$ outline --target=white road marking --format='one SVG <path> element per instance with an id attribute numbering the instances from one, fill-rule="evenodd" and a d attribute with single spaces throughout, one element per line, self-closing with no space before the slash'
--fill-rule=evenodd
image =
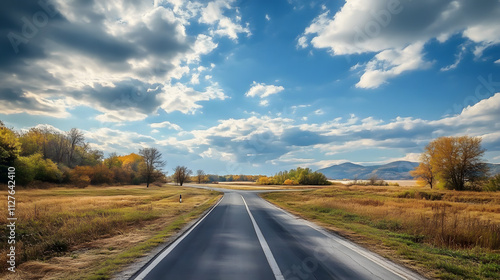
<path id="1" fill-rule="evenodd" d="M 315 224 L 314 223 L 298 217 L 288 212 L 281 208 L 274 205 L 268 201 L 264 200 L 270 205 L 274 207 L 295 220 L 300 222 L 319 232 L 331 240 L 333 239 L 340 244 L 363 256 L 368 259 L 391 272 L 399 276 L 404 279 L 427 279 L 416 274 L 410 275 L 406 272 L 397 266 L 377 255 L 361 247 L 358 247 L 359 245 L 354 244 L 349 241 L 346 241 L 328 232 L 321 227 Z"/>
<path id="2" fill-rule="evenodd" d="M 135 278 L 133 279 L 138 280 L 142 280 L 165 258 L 178 244 L 196 228 L 219 204 L 222 200 L 223 196 L 214 207 L 193 226 L 184 234 L 168 247 L 147 267 Z"/>
<path id="3" fill-rule="evenodd" d="M 253 224 L 254 229 L 256 233 L 261 246 L 263 250 L 267 260 L 271 268 L 276 279 L 277 280 L 284 280 L 284 278 L 280 269 L 267 243 L 259 227 L 250 211 L 248 206 L 245 200 L 242 195 L 240 195 L 244 203 L 251 220 Z"/>

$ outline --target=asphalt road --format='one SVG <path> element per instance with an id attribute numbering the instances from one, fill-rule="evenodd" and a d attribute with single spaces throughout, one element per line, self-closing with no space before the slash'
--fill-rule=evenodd
<path id="1" fill-rule="evenodd" d="M 313 224 L 298 218 L 276 207 L 259 197 L 257 192 L 217 189 L 225 192 L 223 199 L 201 220 L 142 269 L 133 279 L 139 280 L 182 279 L 247 280 L 288 279 L 293 280 L 306 279 L 425 279 L 415 273 L 393 263 L 343 238 L 332 234 Z"/>

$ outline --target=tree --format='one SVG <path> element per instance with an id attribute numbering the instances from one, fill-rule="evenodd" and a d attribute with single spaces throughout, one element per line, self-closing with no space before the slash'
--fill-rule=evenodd
<path id="1" fill-rule="evenodd" d="M 112 153 L 111 152 L 107 159 L 105 159 L 103 163 L 110 169 L 114 167 L 120 167 L 122 166 L 122 162 L 119 158 L 115 152 Z"/>
<path id="2" fill-rule="evenodd" d="M 162 160 L 162 154 L 155 148 L 146 148 L 140 150 L 139 153 L 144 159 L 144 167 L 143 174 L 146 180 L 147 187 L 149 187 L 149 184 L 153 182 L 157 179 L 163 175 L 163 174 L 159 169 L 165 166 L 166 162 Z"/>
<path id="3" fill-rule="evenodd" d="M 197 180 L 198 184 L 201 184 L 202 181 L 204 181 L 205 173 L 203 170 L 197 170 Z"/>
<path id="4" fill-rule="evenodd" d="M 181 186 L 182 186 L 185 181 L 187 181 L 192 173 L 192 171 L 185 166 L 176 166 L 178 167 L 174 168 L 174 174 L 173 174 L 175 182 L 178 184 Z"/>
<path id="5" fill-rule="evenodd" d="M 0 121 L 0 166 L 5 165 L 3 166 L 8 166 L 13 164 L 14 160 L 18 157 L 21 151 L 21 144 L 18 139 L 16 134 L 10 129 L 6 127 Z"/>
<path id="6" fill-rule="evenodd" d="M 432 150 L 426 148 L 426 153 L 421 154 L 420 159 L 420 164 L 412 171 L 410 171 L 410 175 L 414 177 L 419 183 L 420 184 L 425 185 L 429 185 L 432 190 L 435 180 L 435 175 L 432 169 L 432 167 L 430 162 L 432 155 L 431 157 Z"/>
<path id="7" fill-rule="evenodd" d="M 67 160 L 68 166 L 74 166 L 74 158 L 76 147 L 84 145 L 84 138 L 83 133 L 79 130 L 75 128 L 73 128 L 68 132 L 67 133 L 67 138 L 69 142 L 69 147 L 68 158 Z"/>
<path id="8" fill-rule="evenodd" d="M 436 180 L 443 184 L 447 189 L 464 190 L 466 186 L 472 187 L 486 176 L 488 169 L 487 165 L 482 161 L 482 157 L 485 151 L 481 146 L 481 138 L 477 137 L 461 136 L 463 137 L 441 137 L 434 140 L 427 146 L 422 157 L 423 168 L 429 168 L 427 177 L 431 177 L 432 183 Z M 422 170 L 419 170 L 420 165 L 413 171 L 417 173 L 422 173 Z"/>

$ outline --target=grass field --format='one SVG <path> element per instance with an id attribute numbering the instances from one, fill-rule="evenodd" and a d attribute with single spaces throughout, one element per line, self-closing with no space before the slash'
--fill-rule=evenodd
<path id="1" fill-rule="evenodd" d="M 217 201 L 219 193 L 202 189 L 184 188 L 176 186 L 152 187 L 148 189 L 144 186 L 111 186 L 109 187 L 89 187 L 84 189 L 68 188 L 37 189 L 21 190 L 16 192 L 16 209 L 18 241 L 16 245 L 17 261 L 17 273 L 6 273 L 6 235 L 2 234 L 0 242 L 0 265 L 2 269 L 1 279 L 108 279 L 118 268 L 133 261 L 164 241 L 191 220 L 197 217 Z M 0 205 L 0 221 L 6 221 L 6 202 Z M 6 192 L 1 195 L 3 201 L 7 201 Z M 179 203 L 179 194 L 183 196 L 183 204 Z M 2 223 L 2 229 L 7 227 Z"/>
<path id="2" fill-rule="evenodd" d="M 446 279 L 500 279 L 500 193 L 443 191 L 424 189 L 415 187 L 373 186 L 349 186 L 336 185 L 320 189 L 297 192 L 281 192 L 261 194 L 264 198 L 289 211 L 317 223 L 342 235 L 389 258 L 413 268 L 431 278 Z"/>

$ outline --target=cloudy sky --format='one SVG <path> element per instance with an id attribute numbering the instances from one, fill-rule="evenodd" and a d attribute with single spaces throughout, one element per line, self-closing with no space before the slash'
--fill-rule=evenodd
<path id="1" fill-rule="evenodd" d="M 429 141 L 440 136 L 470 135 L 482 137 L 487 162 L 500 163 L 500 15 L 500 1 L 496 0 L 429 0 L 315 1 L 297 0 L 133 1 L 54 0 L 24 1 L 5 0 L 0 5 L 0 119 L 8 126 L 20 130 L 39 125 L 49 125 L 64 131 L 76 127 L 84 131 L 86 138 L 93 146 L 106 152 L 129 153 L 144 147 L 158 147 L 165 157 L 168 171 L 180 164 L 218 174 L 269 174 L 301 165 L 316 169 L 347 161 L 370 164 L 402 160 L 415 160 Z"/>

